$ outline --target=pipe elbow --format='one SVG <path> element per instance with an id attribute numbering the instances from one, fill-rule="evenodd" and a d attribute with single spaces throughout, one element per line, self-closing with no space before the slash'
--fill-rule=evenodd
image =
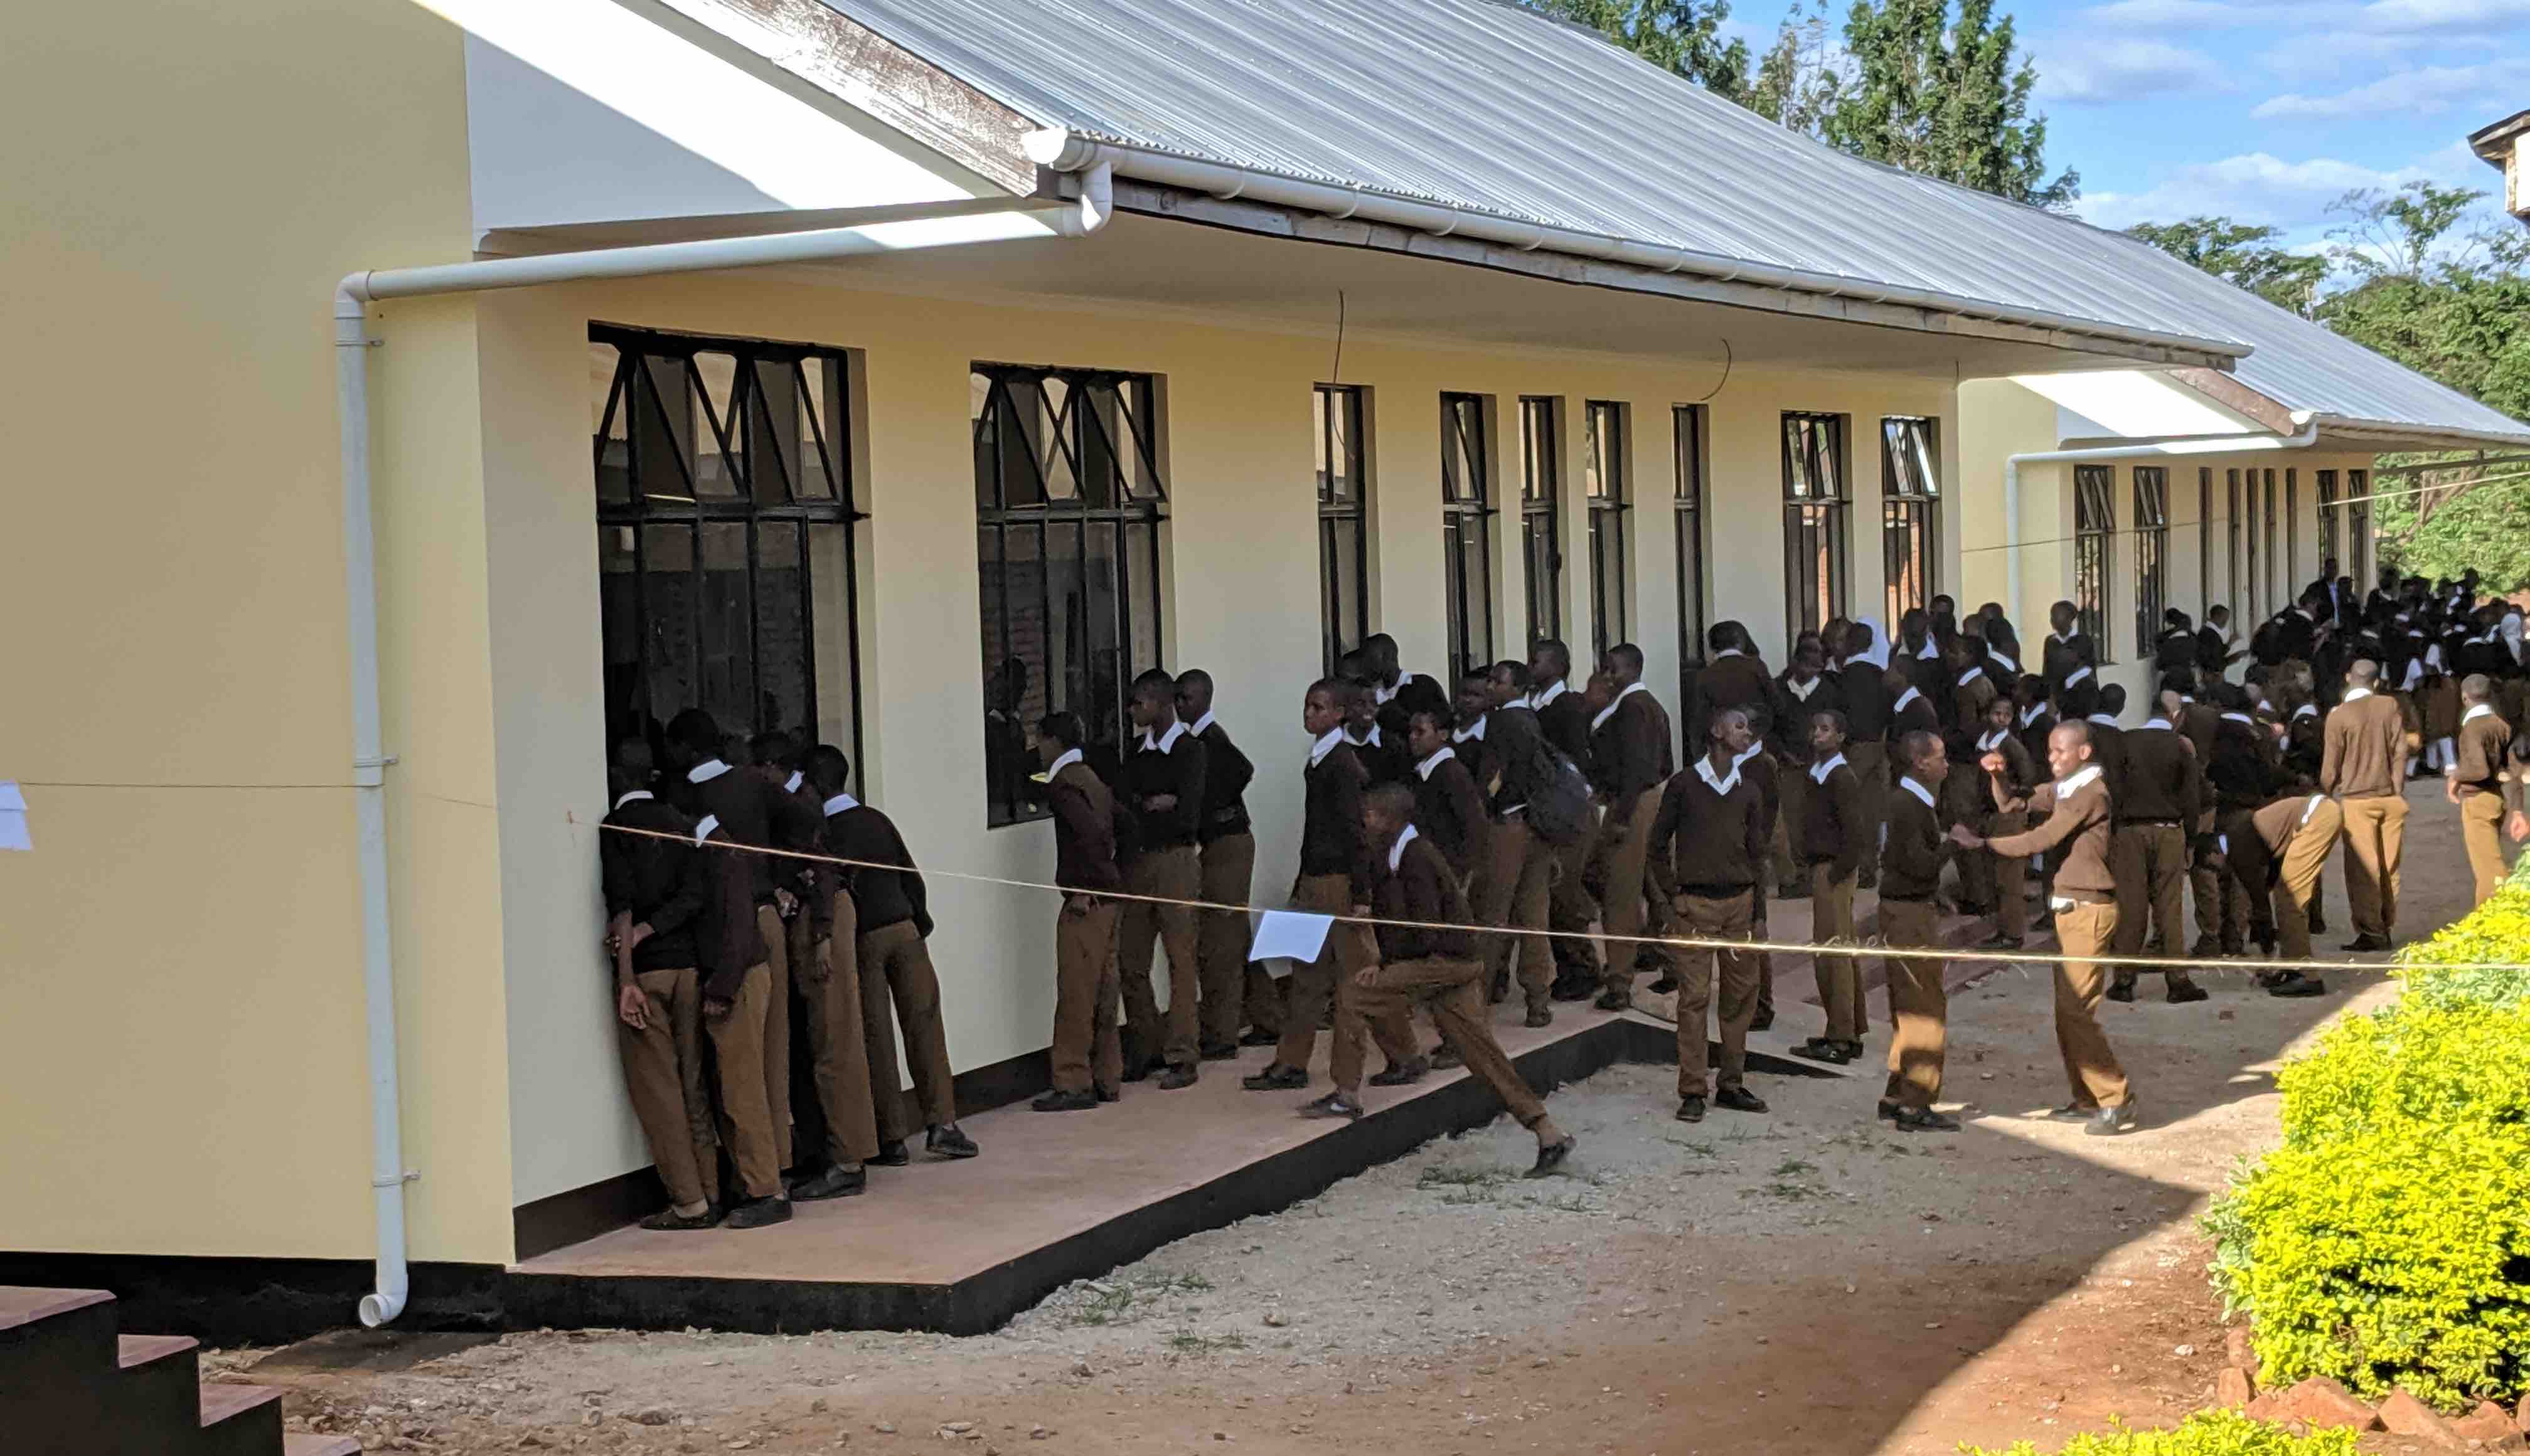
<path id="1" fill-rule="evenodd" d="M 390 1291 L 384 1289 L 361 1297 L 358 1309 L 358 1317 L 364 1327 L 377 1328 L 392 1322 L 403 1313 L 407 1303 L 407 1293 L 401 1289 Z"/>
<path id="2" fill-rule="evenodd" d="M 1021 141 L 1023 153 L 1035 164 L 1060 172 L 1074 172 L 1088 166 L 1100 149 L 1097 142 L 1078 135 L 1068 129 L 1058 127 L 1042 129 L 1028 133 Z"/>

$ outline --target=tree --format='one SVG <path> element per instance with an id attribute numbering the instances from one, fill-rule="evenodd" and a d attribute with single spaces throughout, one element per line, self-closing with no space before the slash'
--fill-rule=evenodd
<path id="1" fill-rule="evenodd" d="M 2140 223 L 2126 230 L 2128 234 L 2293 312 L 2308 316 L 2329 266 L 2326 256 L 2295 254 L 2274 244 L 2282 232 L 2275 227 L 2244 225 L 2223 216 L 2194 216 L 2172 224 Z"/>
<path id="2" fill-rule="evenodd" d="M 1846 98 L 1848 85 L 1841 66 L 1842 52 L 1831 37 L 1824 9 L 1810 10 L 1797 2 L 1780 24 L 1776 38 L 1758 64 L 1756 75 L 1744 103 L 1749 109 L 1795 132 L 1815 136 L 1822 135 L 1827 120 Z"/>
<path id="3" fill-rule="evenodd" d="M 1729 0 L 1524 0 L 1539 12 L 1593 28 L 1615 43 L 1732 101 L 1744 101 L 1749 90 L 1750 51 L 1744 40 L 1723 38 L 1719 30 L 1730 15 Z"/>
<path id="4" fill-rule="evenodd" d="M 2015 59 L 2015 27 L 2010 16 L 1996 17 L 1994 0 L 1854 0 L 1843 30 L 1853 81 L 1824 120 L 1824 138 L 1847 152 L 2051 209 L 2066 208 L 2079 194 L 2079 175 L 2068 169 L 2047 180 L 2045 118 L 2028 113 L 2036 71 L 2026 58 Z"/>

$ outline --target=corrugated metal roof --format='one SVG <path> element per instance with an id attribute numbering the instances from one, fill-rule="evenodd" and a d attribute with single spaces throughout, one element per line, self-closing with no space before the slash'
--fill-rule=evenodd
<path id="1" fill-rule="evenodd" d="M 1427 200 L 1560 227 L 2140 329 L 2250 344 L 2236 377 L 2293 409 L 2393 424 L 2530 436 L 2523 425 L 2125 236 L 1848 156 L 1779 127 L 1577 28 L 1496 0 L 823 0 L 836 10 L 1040 123 L 1183 157 Z"/>

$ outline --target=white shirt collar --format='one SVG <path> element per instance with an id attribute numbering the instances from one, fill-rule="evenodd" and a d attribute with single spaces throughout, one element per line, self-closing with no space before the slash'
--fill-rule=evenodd
<path id="1" fill-rule="evenodd" d="M 2481 703 L 2469 707 L 2464 713 L 2461 721 L 2464 725 L 2482 716 L 2492 716 L 2495 710 L 2491 704 Z"/>
<path id="2" fill-rule="evenodd" d="M 2077 791 L 2100 778 L 2104 771 L 2100 765 L 2090 764 L 2065 779 L 2058 782 L 2055 787 L 2060 796 Z"/>
<path id="3" fill-rule="evenodd" d="M 785 782 L 784 788 L 786 793 L 797 793 L 804 782 L 804 773 L 795 770 L 788 778 Z"/>
<path id="4" fill-rule="evenodd" d="M 1898 782 L 1898 786 L 1909 792 L 1928 808 L 1934 807 L 1935 801 L 1932 792 L 1911 776 L 1901 775 Z"/>
<path id="5" fill-rule="evenodd" d="M 2025 728 L 2050 711 L 2045 703 L 2041 702 L 2030 706 L 2019 713 L 2017 721 L 2020 727 Z"/>
<path id="6" fill-rule="evenodd" d="M 1380 727 L 1375 723 L 1370 728 L 1366 736 L 1355 738 L 1351 733 L 1349 726 L 1344 730 L 1347 741 L 1357 747 L 1384 747 Z"/>
<path id="7" fill-rule="evenodd" d="M 1383 707 L 1395 698 L 1408 679 L 1408 674 L 1401 673 L 1397 683 L 1389 686 L 1381 686 L 1374 684 L 1372 690 L 1375 703 Z"/>
<path id="8" fill-rule="evenodd" d="M 1344 728 L 1338 728 L 1321 736 L 1313 743 L 1308 762 L 1311 768 L 1318 766 L 1333 749 L 1340 744 L 1348 741 Z"/>
<path id="9" fill-rule="evenodd" d="M 2118 727 L 2117 719 L 2113 716 L 2105 712 L 2098 712 L 2087 716 L 2085 721 L 2096 726 L 2115 728 Z"/>
<path id="10" fill-rule="evenodd" d="M 1736 761 L 1726 777 L 1717 775 L 1712 768 L 1710 755 L 1698 757 L 1696 764 L 1696 773 L 1719 795 L 1728 795 L 1739 784 L 1741 777 Z"/>
<path id="11" fill-rule="evenodd" d="M 1814 677 L 1805 682 L 1787 676 L 1784 681 L 1785 688 L 1796 698 L 1805 702 L 1808 697 L 1813 694 L 1824 679 L 1819 677 Z"/>
<path id="12" fill-rule="evenodd" d="M 647 790 L 637 789 L 627 792 L 615 801 L 614 808 L 619 810 L 631 802 L 654 799 L 653 793 Z"/>
<path id="13" fill-rule="evenodd" d="M 2224 720 L 2234 722 L 2254 728 L 2256 727 L 2254 720 L 2247 714 L 2234 711 L 2226 711 L 2221 716 Z M 2308 711 L 2307 704 L 2303 711 Z"/>
<path id="14" fill-rule="evenodd" d="M 1751 743 L 1750 747 L 1734 757 L 1733 762 L 1734 769 L 1747 763 L 1765 749 L 1762 740 L 1756 740 Z"/>
<path id="15" fill-rule="evenodd" d="M 1454 742 L 1484 741 L 1489 714 L 1478 718 L 1473 725 L 1453 729 L 1452 737 Z"/>
<path id="16" fill-rule="evenodd" d="M 687 777 L 690 782 L 699 783 L 709 782 L 729 772 L 731 766 L 721 759 L 715 758 L 697 765 L 688 771 Z"/>
<path id="17" fill-rule="evenodd" d="M 1569 690 L 1565 680 L 1557 680 L 1542 688 L 1533 689 L 1524 701 L 1533 710 L 1542 709 Z"/>
<path id="18" fill-rule="evenodd" d="M 1990 751 L 1998 747 L 2011 736 L 2010 729 L 2007 728 L 1993 729 L 1982 735 L 1976 741 L 1979 751 Z"/>
<path id="19" fill-rule="evenodd" d="M 2373 695 L 2373 688 L 2355 687 L 2347 690 L 2340 698 L 2339 707 L 2369 696 Z"/>
<path id="20" fill-rule="evenodd" d="M 1173 721 L 1169 728 L 1156 737 L 1146 728 L 1141 734 L 1139 741 L 1142 751 L 1155 750 L 1163 754 L 1169 754 L 1177 741 L 1188 731 L 1183 721 Z"/>
<path id="21" fill-rule="evenodd" d="M 1416 772 L 1423 781 L 1428 782 L 1432 775 L 1443 762 L 1456 758 L 1455 750 L 1449 746 L 1445 745 L 1415 765 Z"/>
<path id="22" fill-rule="evenodd" d="M 2062 643 L 2069 644 L 2073 636 L 2064 632 L 2050 630 L 2050 640 Z"/>
<path id="23" fill-rule="evenodd" d="M 1067 767 L 1084 761 L 1082 751 L 1076 747 L 1068 750 L 1058 757 L 1046 770 L 1046 776 L 1049 781 Z M 830 814 L 836 811 L 829 807 Z"/>
<path id="24" fill-rule="evenodd" d="M 1649 691 L 1646 685 L 1638 681 L 1624 687 L 1610 704 L 1592 718 L 1591 727 L 1594 731 L 1605 725 L 1614 715 L 1626 697 L 1638 692 Z"/>
<path id="25" fill-rule="evenodd" d="M 1954 685 L 1959 686 L 1964 686 L 1968 683 L 1980 679 L 1984 675 L 1982 667 L 1971 667 L 1960 674 Z"/>
<path id="26" fill-rule="evenodd" d="M 697 845 L 703 844 L 720 826 L 717 816 L 707 814 L 694 826 L 694 840 Z"/>
<path id="27" fill-rule="evenodd" d="M 1817 783 L 1823 784 L 1835 769 L 1845 764 L 1846 760 L 1842 753 L 1839 752 L 1823 763 L 1815 765 L 1809 770 L 1809 777 Z"/>
<path id="28" fill-rule="evenodd" d="M 1215 717 L 1213 712 L 1208 709 L 1205 713 L 1191 725 L 1188 730 L 1198 737 L 1215 724 Z"/>
<path id="29" fill-rule="evenodd" d="M 2141 728 L 2147 729 L 2160 729 L 2169 730 L 2172 728 L 2172 725 L 2166 719 L 2156 714 L 2145 721 Z"/>
<path id="30" fill-rule="evenodd" d="M 2007 654 L 1988 648 L 1988 656 L 2008 672 L 2017 674 L 2021 671 L 2017 661 Z"/>
<path id="31" fill-rule="evenodd" d="M 2090 667 L 2084 666 L 2076 669 L 2065 676 L 2063 686 L 2068 687 L 2075 685 L 2089 678 L 2092 674 Z"/>
<path id="32" fill-rule="evenodd" d="M 1406 846 L 1420 836 L 1414 825 L 1408 824 L 1402 828 L 1388 856 L 1388 864 L 1392 874 L 1399 869 Z"/>
<path id="33" fill-rule="evenodd" d="M 1735 647 L 1723 649 L 1713 655 L 1716 662 L 1724 659 L 1744 656 L 1742 650 Z"/>
<path id="34" fill-rule="evenodd" d="M 2314 704 L 2304 703 L 2294 709 L 2291 718 L 2297 720 L 2306 716 L 2317 716 L 2318 711 Z M 2236 715 L 2226 714 L 2225 717 L 2231 717 Z"/>
<path id="35" fill-rule="evenodd" d="M 1910 684 L 1903 693 L 1892 704 L 1891 711 L 1893 715 L 1902 711 L 1911 703 L 1921 698 L 1921 692 Z"/>
<path id="36" fill-rule="evenodd" d="M 846 811 L 859 807 L 859 801 L 849 792 L 842 792 L 823 800 L 823 814 L 830 818 Z M 1068 751 L 1064 758 L 1057 761 L 1056 769 L 1060 768 L 1065 760 L 1078 761 L 1080 756 L 1077 749 Z M 1049 779 L 1055 770 L 1050 770 L 1048 774 Z"/>
<path id="37" fill-rule="evenodd" d="M 1941 654 L 1941 650 L 1937 639 L 1929 636 L 1924 644 L 1915 651 L 1915 657 L 1919 659 L 1937 659 Z"/>

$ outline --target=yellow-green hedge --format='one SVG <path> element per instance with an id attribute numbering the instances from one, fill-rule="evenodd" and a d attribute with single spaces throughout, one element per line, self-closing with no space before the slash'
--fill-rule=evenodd
<path id="1" fill-rule="evenodd" d="M 2296 1435 L 2281 1425 L 2253 1420 L 2230 1410 L 2208 1410 L 2191 1415 L 2175 1429 L 2135 1430 L 2114 1421 L 2109 1431 L 2077 1433 L 2062 1449 L 2062 1456 L 2357 1456 L 2356 1433 L 2343 1428 Z M 2036 1456 L 2036 1447 L 2025 1439 L 2001 1452 L 1961 1445 L 1962 1456 Z"/>

